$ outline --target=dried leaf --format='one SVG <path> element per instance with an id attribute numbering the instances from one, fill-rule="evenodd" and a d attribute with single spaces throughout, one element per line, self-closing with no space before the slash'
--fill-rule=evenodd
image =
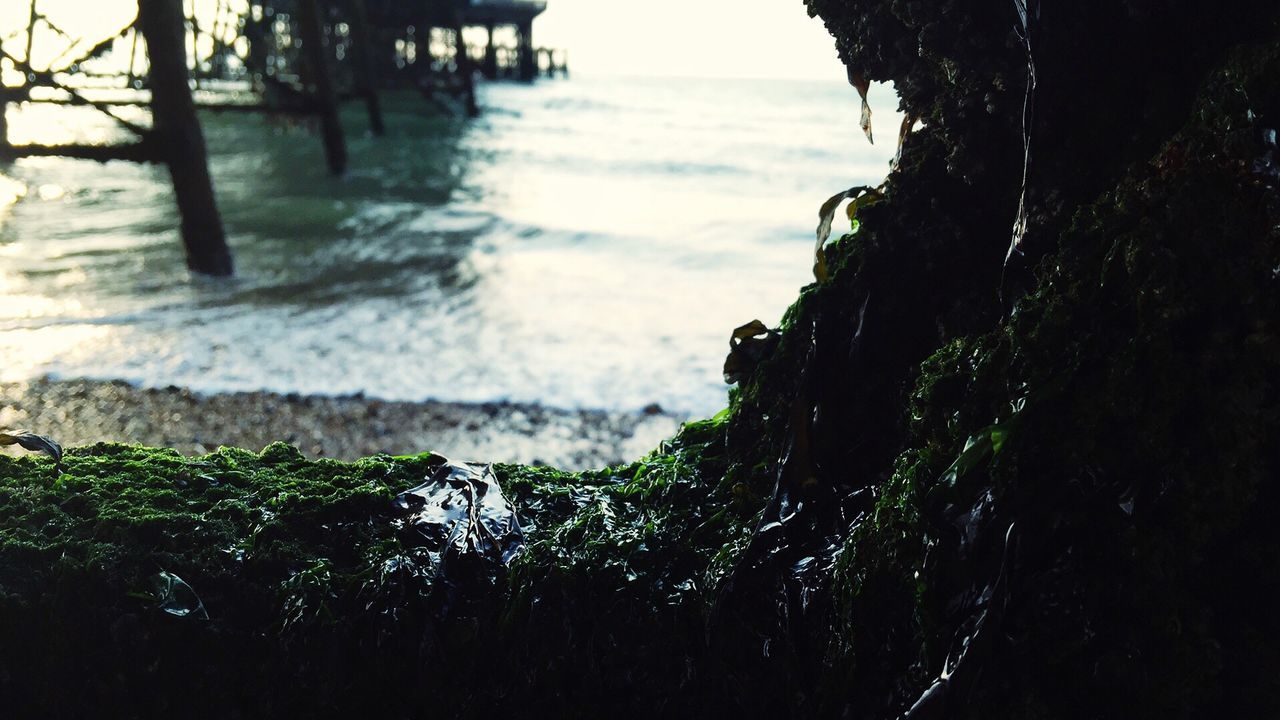
<path id="1" fill-rule="evenodd" d="M 861 70 L 848 69 L 848 80 L 857 90 L 861 99 L 861 109 L 860 126 L 866 135 L 870 143 L 874 144 L 871 120 L 872 113 L 868 100 L 869 82 Z"/>
<path id="2" fill-rule="evenodd" d="M 730 352 L 726 358 L 723 370 L 725 382 L 729 384 L 739 383 L 747 379 L 761 359 L 771 350 L 779 335 L 776 331 L 771 330 L 758 319 L 734 329 L 730 338 Z"/>
<path id="3" fill-rule="evenodd" d="M 734 329 L 731 335 L 730 342 L 731 349 L 736 349 L 745 339 L 756 337 L 767 334 L 769 330 L 762 321 L 756 319 L 746 324 Z"/>
<path id="4" fill-rule="evenodd" d="M 854 198 L 847 207 L 846 212 L 848 218 L 851 222 L 856 220 L 858 212 L 863 208 L 867 207 L 876 203 L 883 199 L 883 194 L 876 189 L 872 189 Z"/>
<path id="5" fill-rule="evenodd" d="M 896 169 L 900 163 L 906 138 L 909 136 L 917 119 L 912 113 L 905 113 L 899 131 L 897 149 L 894 157 L 891 163 L 891 169 Z"/>
<path id="6" fill-rule="evenodd" d="M 27 431 L 16 431 L 12 433 L 0 432 L 0 446 L 17 445 L 27 450 L 35 452 L 44 452 L 53 458 L 55 462 L 60 464 L 63 454 L 62 447 L 55 441 L 48 437 L 34 434 Z"/>
<path id="7" fill-rule="evenodd" d="M 838 193 L 824 202 L 819 211 L 819 224 L 816 230 L 816 239 L 814 273 L 815 279 L 819 282 L 825 282 L 828 278 L 828 271 L 825 258 L 822 249 L 830 234 L 835 211 L 841 202 L 852 197 L 857 197 L 864 193 L 874 193 L 879 196 L 878 192 L 869 186 L 860 185 Z"/>

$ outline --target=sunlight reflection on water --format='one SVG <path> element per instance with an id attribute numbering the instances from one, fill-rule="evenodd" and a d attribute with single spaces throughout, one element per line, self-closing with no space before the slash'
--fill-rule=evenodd
<path id="1" fill-rule="evenodd" d="M 164 168 L 45 159 L 20 160 L 0 176 L 0 379 L 17 380 L 44 374 L 125 379 L 149 385 L 179 384 L 205 391 L 263 389 L 329 394 L 359 392 L 390 399 L 517 400 L 567 407 L 635 409 L 656 401 L 669 410 L 705 415 L 725 403 L 720 371 L 730 328 L 756 317 L 773 324 L 809 277 L 816 208 L 827 195 L 854 184 L 879 182 L 893 147 L 868 147 L 857 127 L 857 96 L 848 86 L 769 81 L 575 80 L 484 87 L 485 116 L 471 125 L 425 115 L 420 98 L 388 97 L 390 135 L 369 138 L 357 106 L 345 110 L 354 167 L 345 179 L 326 175 L 317 140 L 305 127 L 245 117 L 207 116 L 205 125 L 220 202 L 240 276 L 221 283 L 186 274 Z M 57 122 L 43 109 L 11 110 L 15 141 L 114 138 L 115 129 L 59 109 Z M 880 137 L 895 137 L 892 93 L 878 88 L 876 121 Z"/>

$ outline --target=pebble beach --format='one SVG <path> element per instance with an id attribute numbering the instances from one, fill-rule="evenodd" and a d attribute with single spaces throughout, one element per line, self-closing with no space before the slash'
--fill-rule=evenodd
<path id="1" fill-rule="evenodd" d="M 632 413 L 547 408 L 537 405 L 507 403 L 393 402 L 359 396 L 330 397 L 264 392 L 201 394 L 180 387 L 143 388 L 117 381 L 40 379 L 28 382 L 0 383 L 0 428 L 24 429 L 51 437 L 67 447 L 108 441 L 174 448 L 186 455 L 200 455 L 225 445 L 257 450 L 278 439 L 296 446 L 308 457 L 350 460 L 379 453 L 408 454 L 431 451 L 459 460 L 546 464 L 573 470 L 601 467 L 640 458 L 677 430 L 682 420 L 655 407 Z M 21 454 L 22 450 L 7 448 L 8 454 Z"/>

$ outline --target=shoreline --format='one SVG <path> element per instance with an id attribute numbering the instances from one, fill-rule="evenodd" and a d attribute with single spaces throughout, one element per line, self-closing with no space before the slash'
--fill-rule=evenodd
<path id="1" fill-rule="evenodd" d="M 173 448 L 185 455 L 205 454 L 224 444 L 257 451 L 274 440 L 291 443 L 309 458 L 355 459 L 381 453 L 397 455 L 433 451 L 457 460 L 551 465 L 568 470 L 591 469 L 638 459 L 676 432 L 684 418 L 654 408 L 640 412 L 559 409 L 532 404 L 499 402 L 483 403 L 389 401 L 363 397 L 284 394 L 262 391 L 206 394 L 179 387 L 145 388 L 122 381 L 41 378 L 33 381 L 0 383 L 0 428 L 23 429 L 50 436 L 67 448 L 103 441 Z"/>

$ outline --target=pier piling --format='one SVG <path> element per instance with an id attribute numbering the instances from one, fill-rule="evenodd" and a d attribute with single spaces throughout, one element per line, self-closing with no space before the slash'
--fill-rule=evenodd
<path id="1" fill-rule="evenodd" d="M 347 0 L 347 9 L 350 15 L 350 22 L 355 65 L 353 75 L 356 94 L 363 96 L 372 134 L 379 137 L 385 135 L 385 127 L 379 98 L 376 87 L 373 57 L 374 51 L 373 33 L 370 28 L 369 18 L 364 0 Z"/>
<path id="2" fill-rule="evenodd" d="M 430 101 L 434 101 L 435 77 L 430 51 L 432 23 L 428 6 L 424 5 L 417 15 L 417 22 L 408 29 L 413 38 L 414 57 L 412 65 L 416 81 L 423 95 Z"/>
<path id="3" fill-rule="evenodd" d="M 518 67 L 518 79 L 523 82 L 532 82 L 537 74 L 537 61 L 532 38 L 532 19 L 518 24 L 517 29 Z"/>
<path id="4" fill-rule="evenodd" d="M 385 125 L 378 90 L 416 87 L 429 98 L 438 90 L 461 101 L 470 117 L 479 114 L 473 75 L 478 68 L 486 79 L 513 78 L 530 83 L 541 74 L 541 57 L 547 55 L 546 74 L 567 73 L 567 58 L 557 61 L 557 51 L 533 45 L 532 23 L 547 7 L 541 0 L 256 0 L 238 5 L 222 0 L 138 0 L 138 17 L 113 33 L 87 38 L 70 35 L 40 9 L 42 0 L 27 0 L 30 10 L 17 21 L 26 26 L 4 34 L 0 55 L 23 79 L 7 88 L 0 76 L 0 162 L 26 157 L 63 157 L 92 160 L 165 163 L 171 176 L 188 266 L 195 272 L 217 276 L 232 275 L 233 264 L 217 205 L 198 110 L 316 117 L 329 170 L 340 176 L 348 167 L 348 150 L 339 113 L 342 99 L 363 100 L 373 135 L 384 135 Z M 123 128 L 130 137 L 110 143 L 12 144 L 5 111 L 18 102 L 89 108 Z M 468 48 L 464 34 L 467 27 L 484 27 L 488 34 L 484 47 Z M 151 125 L 119 110 L 127 106 L 150 109 Z M 439 28 L 444 49 L 432 55 L 432 29 Z M 514 29 L 515 44 L 498 44 L 499 31 Z M 32 58 L 49 56 L 44 43 L 52 43 L 54 61 L 34 63 Z M 211 21 L 198 11 L 217 5 Z M 193 96 L 192 83 L 198 84 L 199 100 Z"/>
<path id="5" fill-rule="evenodd" d="M 9 149 L 9 138 L 8 129 L 7 112 L 9 101 L 9 92 L 7 87 L 4 82 L 2 70 L 0 72 L 0 160 L 3 160 Z M 4 57 L 2 44 L 0 44 L 0 58 Z"/>
<path id="6" fill-rule="evenodd" d="M 211 178 L 208 169 L 206 147 L 189 84 L 182 0 L 139 0 L 138 26 L 147 43 L 150 60 L 149 82 L 152 98 L 153 128 L 144 142 L 156 143 L 169 169 L 181 220 L 181 234 L 186 249 L 187 265 L 192 271 L 215 276 L 230 276 L 233 272 L 233 264 L 218 211 Z"/>
<path id="7" fill-rule="evenodd" d="M 328 167 L 334 175 L 342 175 L 346 170 L 348 158 L 345 138 L 338 112 L 337 98 L 327 51 L 324 40 L 324 17 L 321 13 L 320 0 L 298 0 L 298 22 L 303 44 L 307 84 L 319 118 Z"/>
<path id="8" fill-rule="evenodd" d="M 485 23 L 485 27 L 487 32 L 487 39 L 482 70 L 482 74 L 488 80 L 495 80 L 498 75 L 498 70 L 497 47 L 495 41 L 495 23 L 491 21 Z"/>
<path id="9" fill-rule="evenodd" d="M 2 80 L 0 80 L 0 160 L 4 157 L 9 147 L 7 113 L 8 102 L 7 97 L 7 89 L 4 85 Z"/>
<path id="10" fill-rule="evenodd" d="M 463 33 L 463 12 L 457 8 L 453 13 L 452 31 L 455 39 L 455 55 L 456 73 L 462 83 L 461 88 L 468 117 L 476 117 L 480 114 L 476 98 L 473 70 Z"/>

